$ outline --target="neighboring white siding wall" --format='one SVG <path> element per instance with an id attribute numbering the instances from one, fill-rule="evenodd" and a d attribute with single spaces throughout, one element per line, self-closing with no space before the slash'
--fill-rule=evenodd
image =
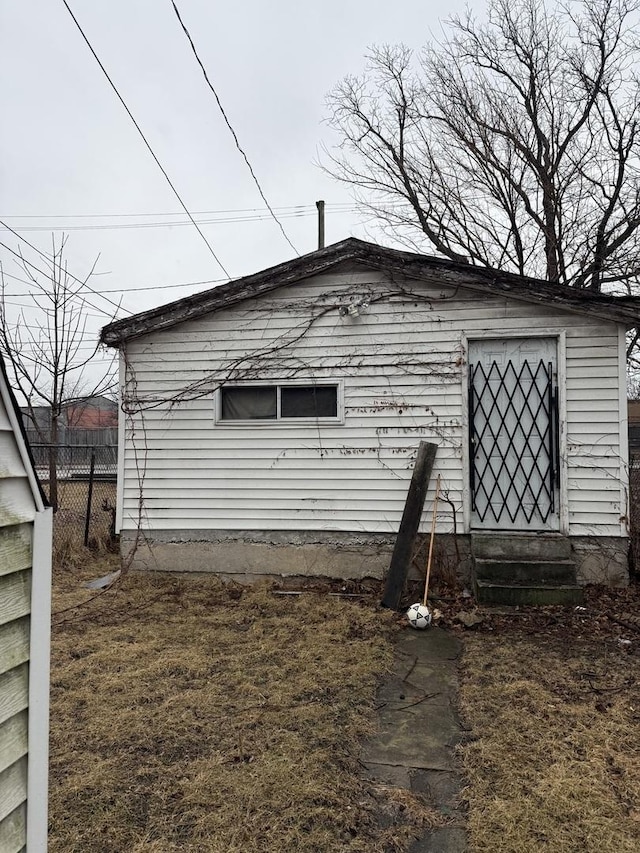
<path id="1" fill-rule="evenodd" d="M 35 516 L 35 506 L 27 474 L 19 453 L 6 408 L 0 395 L 0 849 L 5 853 L 18 853 L 26 843 L 27 759 L 29 685 L 28 676 L 33 520 Z"/>
<path id="2" fill-rule="evenodd" d="M 568 517 L 572 535 L 621 535 L 618 327 L 614 324 L 504 298 L 479 296 L 434 282 L 387 282 L 379 272 L 336 273 L 319 276 L 229 309 L 129 342 L 126 349 L 127 375 L 125 406 L 142 400 L 143 414 L 128 418 L 121 484 L 123 530 L 135 530 L 142 482 L 142 526 L 154 530 L 326 530 L 396 533 L 403 509 L 413 457 L 420 438 L 438 442 L 436 469 L 442 474 L 444 488 L 458 509 L 458 528 L 461 532 L 466 488 L 463 474 L 466 355 L 463 341 L 488 331 L 556 334 L 566 329 L 566 446 Z M 214 424 L 214 386 L 223 379 L 343 379 L 346 420 L 341 425 L 255 424 L 248 426 Z M 358 318 L 339 316 L 338 307 L 363 296 L 369 303 Z M 443 506 L 438 529 L 452 530 L 451 515 Z"/>
<path id="3" fill-rule="evenodd" d="M 577 326 L 567 328 L 567 376 L 566 399 L 567 440 L 570 533 L 577 535 L 627 535 L 626 527 L 621 521 L 628 511 L 621 503 L 621 477 L 626 481 L 628 464 L 625 434 L 621 444 L 621 422 L 619 385 L 618 330 L 612 323 L 587 327 Z"/>

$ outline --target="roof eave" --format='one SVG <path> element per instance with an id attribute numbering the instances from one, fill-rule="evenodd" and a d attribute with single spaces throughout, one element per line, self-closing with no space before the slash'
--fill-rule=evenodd
<path id="1" fill-rule="evenodd" d="M 110 346 L 117 347 L 126 340 L 166 328 L 199 315 L 224 308 L 269 291 L 323 272 L 340 263 L 351 260 L 357 260 L 363 253 L 357 249 L 360 242 L 352 238 L 248 276 L 229 281 L 212 289 L 109 324 L 101 330 L 100 342 Z"/>
<path id="2" fill-rule="evenodd" d="M 212 289 L 109 324 L 102 329 L 99 342 L 117 348 L 127 340 L 165 329 L 190 319 L 235 305 L 248 299 L 326 271 L 339 264 L 351 261 L 363 263 L 418 279 L 437 270 L 446 278 L 455 274 L 456 280 L 446 284 L 460 286 L 486 294 L 489 286 L 491 292 L 547 306 L 551 303 L 561 309 L 580 314 L 591 314 L 632 328 L 640 325 L 640 307 L 616 303 L 616 297 L 568 288 L 495 270 L 387 248 L 350 238 L 343 241 L 257 273 L 231 281 Z"/>

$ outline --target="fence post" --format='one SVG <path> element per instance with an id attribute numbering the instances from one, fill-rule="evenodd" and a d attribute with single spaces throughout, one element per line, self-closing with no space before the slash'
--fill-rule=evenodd
<path id="1" fill-rule="evenodd" d="M 88 545 L 90 522 L 92 503 L 92 497 L 94 476 L 95 460 L 95 447 L 91 448 L 90 466 L 88 490 L 86 516 L 85 522 L 84 543 L 85 548 Z"/>

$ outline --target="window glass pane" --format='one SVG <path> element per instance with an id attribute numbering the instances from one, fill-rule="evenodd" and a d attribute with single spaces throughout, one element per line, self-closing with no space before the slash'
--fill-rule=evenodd
<path id="1" fill-rule="evenodd" d="M 281 386 L 281 418 L 310 417 L 337 417 L 337 386 L 320 385 L 318 386 Z"/>
<path id="2" fill-rule="evenodd" d="M 277 414 L 277 399 L 275 386 L 243 386 L 221 388 L 222 406 L 222 420 L 275 419 Z"/>

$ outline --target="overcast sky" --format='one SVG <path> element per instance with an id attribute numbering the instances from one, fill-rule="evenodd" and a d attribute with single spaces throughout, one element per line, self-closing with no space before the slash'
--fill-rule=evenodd
<path id="1" fill-rule="evenodd" d="M 141 228 L 146 224 L 189 222 L 60 0 L 0 0 L 1 133 L 0 138 L 0 217 L 39 249 L 50 252 L 52 231 L 69 235 L 66 255 L 71 273 L 83 277 L 98 253 L 100 259 L 91 286 L 117 302 L 123 293 L 121 317 L 206 288 L 205 282 L 227 279 L 191 224 Z M 375 224 L 358 216 L 347 188 L 325 175 L 317 165 L 323 145 L 331 147 L 336 141 L 326 123 L 325 96 L 347 74 L 360 74 L 369 45 L 402 42 L 416 49 L 440 30 L 439 19 L 463 8 L 463 2 L 436 3 L 423 0 L 326 0 L 317 4 L 300 0 L 241 0 L 232 4 L 205 0 L 175 0 L 203 62 L 270 203 L 300 255 L 317 246 L 316 199 L 327 201 L 327 243 L 353 236 L 376 239 Z M 259 271 L 295 255 L 269 214 L 198 67 L 169 0 L 68 0 L 70 7 L 161 162 L 222 263 L 233 278 Z M 89 331 L 94 337 L 113 307 L 95 295 Z M 29 304 L 24 283 L 8 278 L 13 302 Z M 23 277 L 8 251 L 0 247 L 4 272 Z M 0 239 L 15 251 L 21 241 L 2 227 Z M 23 243 L 24 256 L 38 266 L 43 260 Z"/>

